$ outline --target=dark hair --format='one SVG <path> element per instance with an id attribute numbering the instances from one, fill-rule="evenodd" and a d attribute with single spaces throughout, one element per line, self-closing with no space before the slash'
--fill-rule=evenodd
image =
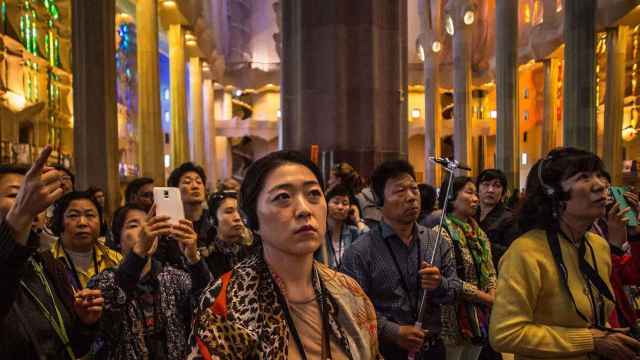
<path id="1" fill-rule="evenodd" d="M 140 177 L 142 178 L 137 178 L 131 181 L 127 186 L 125 190 L 125 204 L 129 204 L 132 200 L 132 199 L 137 193 L 141 188 L 148 184 L 154 184 L 154 179 L 147 177 Z"/>
<path id="2" fill-rule="evenodd" d="M 146 210 L 140 206 L 136 204 L 127 204 L 119 208 L 115 211 L 113 216 L 112 223 L 112 235 L 114 244 L 116 244 L 119 248 L 121 244 L 121 232 L 125 224 L 126 219 L 129 212 L 133 210 L 138 210 L 146 214 Z"/>
<path id="3" fill-rule="evenodd" d="M 234 199 L 238 199 L 238 193 L 235 191 L 218 191 L 218 192 L 211 194 L 208 200 L 209 217 L 216 228 L 218 225 L 217 211 L 225 199 L 231 198 Z"/>
<path id="4" fill-rule="evenodd" d="M 604 166 L 600 158 L 596 155 L 590 152 L 574 148 L 566 147 L 551 150 L 546 158 L 540 160 L 534 164 L 527 177 L 524 201 L 518 213 L 519 229 L 524 233 L 535 228 L 550 229 L 558 225 L 557 217 L 563 209 L 565 202 L 570 199 L 570 194 L 562 189 L 561 183 L 567 179 L 581 172 L 593 172 L 602 173 Z M 547 193 L 553 191 L 552 195 Z"/>
<path id="5" fill-rule="evenodd" d="M 340 179 L 340 183 L 346 186 L 354 194 L 360 193 L 364 187 L 364 183 L 362 179 L 356 170 L 349 164 L 345 162 L 341 162 L 334 165 L 332 169 L 335 177 Z"/>
<path id="6" fill-rule="evenodd" d="M 442 184 L 440 188 L 439 197 L 439 204 L 440 208 L 444 209 L 445 202 L 449 202 L 447 206 L 446 212 L 449 213 L 453 211 L 453 202 L 457 197 L 459 192 L 469 183 L 473 183 L 473 179 L 471 177 L 463 176 L 455 176 L 452 182 L 450 193 L 448 199 L 446 196 L 448 181 L 448 177 L 446 177 Z"/>
<path id="7" fill-rule="evenodd" d="M 59 164 L 54 166 L 55 169 L 61 171 L 65 172 L 70 178 L 72 183 L 73 188 L 75 188 L 75 176 L 71 171 L 71 170 L 67 168 L 62 165 Z"/>
<path id="8" fill-rule="evenodd" d="M 72 201 L 85 199 L 90 201 L 96 207 L 99 218 L 99 223 L 102 224 L 103 220 L 103 212 L 98 202 L 92 194 L 86 191 L 72 191 L 62 197 L 54 203 L 53 214 L 51 222 L 51 230 L 54 235 L 59 237 L 64 231 L 64 214 L 68 208 Z M 101 225 L 100 236 L 104 235 L 102 226 Z"/>
<path id="9" fill-rule="evenodd" d="M 340 196 L 345 196 L 349 198 L 350 202 L 353 196 L 352 190 L 346 185 L 342 183 L 339 183 L 332 187 L 326 192 L 325 197 L 326 201 L 329 202 L 333 197 Z"/>
<path id="10" fill-rule="evenodd" d="M 104 194 L 106 192 L 103 189 L 97 186 L 90 186 L 87 190 L 91 195 L 95 196 L 96 193 L 101 192 Z"/>
<path id="11" fill-rule="evenodd" d="M 24 165 L 4 164 L 0 164 L 0 179 L 6 175 L 12 174 L 25 176 L 28 171 L 30 166 Z"/>
<path id="12" fill-rule="evenodd" d="M 600 175 L 606 179 L 609 183 L 610 184 L 612 183 L 612 179 L 610 174 L 605 170 L 602 170 Z"/>
<path id="13" fill-rule="evenodd" d="M 384 205 L 384 191 L 387 181 L 405 174 L 411 176 L 415 181 L 416 175 L 413 167 L 407 160 L 388 160 L 377 166 L 374 171 L 371 177 L 371 187 L 378 200 L 380 206 Z"/>
<path id="14" fill-rule="evenodd" d="M 168 187 L 178 187 L 180 180 L 182 176 L 189 172 L 194 172 L 198 174 L 205 184 L 207 180 L 206 175 L 204 169 L 200 166 L 192 162 L 187 162 L 182 164 L 178 167 L 172 171 L 167 181 Z"/>
<path id="15" fill-rule="evenodd" d="M 260 225 L 257 218 L 257 203 L 258 197 L 264 187 L 266 179 L 272 171 L 285 164 L 298 164 L 306 167 L 315 175 L 316 179 L 322 188 L 324 188 L 321 173 L 317 166 L 302 154 L 296 151 L 283 150 L 281 151 L 273 152 L 261 158 L 253 163 L 248 169 L 241 187 L 239 199 L 240 207 L 245 213 L 247 218 L 248 227 L 253 230 L 258 230 Z"/>
<path id="16" fill-rule="evenodd" d="M 437 193 L 434 187 L 430 185 L 426 184 L 419 184 L 418 186 L 420 191 L 421 197 L 421 217 L 432 212 L 434 209 L 436 202 Z"/>
<path id="17" fill-rule="evenodd" d="M 506 176 L 502 170 L 496 169 L 484 169 L 478 176 L 476 182 L 476 186 L 479 190 L 480 185 L 482 182 L 491 181 L 498 179 L 503 189 L 503 196 L 507 189 L 507 180 Z"/>

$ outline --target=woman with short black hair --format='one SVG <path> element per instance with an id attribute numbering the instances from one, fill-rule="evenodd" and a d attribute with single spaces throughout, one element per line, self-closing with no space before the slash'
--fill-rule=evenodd
<path id="1" fill-rule="evenodd" d="M 526 197 L 519 215 L 520 229 L 525 232 L 513 242 L 501 260 L 496 297 L 490 324 L 491 343 L 497 351 L 514 353 L 517 359 L 547 358 L 562 359 L 591 359 L 595 357 L 616 360 L 637 359 L 640 343 L 617 330 L 608 328 L 607 319 L 615 305 L 609 278 L 612 270 L 610 249 L 605 239 L 589 231 L 594 221 L 606 214 L 606 186 L 602 179 L 603 163 L 595 154 L 574 148 L 557 148 L 534 165 L 527 178 Z"/>
<path id="2" fill-rule="evenodd" d="M 125 259 L 119 267 L 106 270 L 99 274 L 90 281 L 89 287 L 101 290 L 105 299 L 105 309 L 100 324 L 100 333 L 92 348 L 95 358 L 132 360 L 143 359 L 160 359 L 175 360 L 184 359 L 187 351 L 188 328 L 191 318 L 192 305 L 211 278 L 205 263 L 201 260 L 197 250 L 197 236 L 189 220 L 180 220 L 180 223 L 172 225 L 167 216 L 148 216 L 141 206 L 130 204 L 117 210 L 112 223 L 114 239 L 118 244 Z M 159 241 L 177 241 L 188 263 L 188 271 L 162 265 L 152 258 Z M 171 235 L 173 240 L 168 240 L 162 236 Z"/>
<path id="3" fill-rule="evenodd" d="M 327 207 L 323 192 L 322 177 L 317 167 L 298 152 L 280 151 L 269 154 L 253 163 L 248 170 L 241 188 L 240 207 L 246 212 L 249 225 L 262 245 L 256 254 L 244 260 L 205 291 L 198 309 L 192 333 L 190 359 L 379 359 L 375 312 L 370 301 L 354 280 L 314 261 L 313 254 L 320 246 L 325 233 Z"/>

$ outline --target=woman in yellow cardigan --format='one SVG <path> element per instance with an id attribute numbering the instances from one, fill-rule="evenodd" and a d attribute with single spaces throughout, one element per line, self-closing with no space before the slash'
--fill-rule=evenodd
<path id="1" fill-rule="evenodd" d="M 490 341 L 495 350 L 506 353 L 514 353 L 517 360 L 528 359 L 639 359 L 640 343 L 618 331 L 608 328 L 606 321 L 614 305 L 610 282 L 611 260 L 609 247 L 604 239 L 588 231 L 594 221 L 605 214 L 606 189 L 600 177 L 603 167 L 601 160 L 592 153 L 571 148 L 560 148 L 550 152 L 548 156 L 534 165 L 527 178 L 526 197 L 519 216 L 521 230 L 526 232 L 512 244 L 500 262 L 496 296 L 490 321 Z"/>

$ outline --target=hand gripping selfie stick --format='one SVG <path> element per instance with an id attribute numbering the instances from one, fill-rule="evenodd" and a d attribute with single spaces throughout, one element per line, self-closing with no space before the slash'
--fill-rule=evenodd
<path id="1" fill-rule="evenodd" d="M 449 199 L 452 184 L 454 176 L 454 171 L 460 169 L 458 170 L 472 171 L 469 167 L 461 164 L 457 161 L 446 158 L 441 158 L 430 156 L 429 160 L 442 166 L 449 175 L 446 191 L 445 199 Z M 439 229 L 434 246 L 433 252 L 430 258 L 429 264 L 433 264 L 438 246 L 441 239 L 442 229 L 447 208 L 449 201 L 445 201 L 443 206 L 439 224 Z M 422 330 L 422 321 L 426 305 L 427 295 L 427 290 L 425 289 L 422 294 L 417 320 L 414 325 L 417 330 Z M 416 353 L 411 351 L 408 355 L 408 360 L 414 360 Z"/>

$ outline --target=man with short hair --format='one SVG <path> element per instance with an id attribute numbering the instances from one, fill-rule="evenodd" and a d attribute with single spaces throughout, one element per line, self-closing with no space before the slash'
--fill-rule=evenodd
<path id="1" fill-rule="evenodd" d="M 127 186 L 125 192 L 125 205 L 131 204 L 139 206 L 148 212 L 151 208 L 154 202 L 153 194 L 154 180 L 148 177 L 143 177 L 132 180 Z"/>
<path id="2" fill-rule="evenodd" d="M 408 353 L 417 352 L 417 359 L 444 359 L 445 351 L 439 336 L 441 326 L 440 305 L 453 302 L 456 293 L 461 291 L 462 283 L 457 277 L 453 252 L 447 241 L 441 241 L 436 245 L 437 234 L 432 230 L 421 226 L 417 222 L 421 207 L 420 195 L 413 167 L 404 160 L 386 161 L 376 168 L 372 177 L 372 189 L 381 203 L 382 221 L 372 226 L 369 232 L 364 234 L 345 251 L 339 270 L 356 279 L 376 308 L 381 352 L 386 359 L 406 359 Z M 422 291 L 427 291 L 428 302 L 422 319 L 423 329 L 417 329 L 414 325 L 418 319 Z"/>
<path id="3" fill-rule="evenodd" d="M 490 240 L 493 262 L 497 268 L 500 259 L 517 235 L 517 229 L 511 209 L 507 208 L 503 201 L 507 190 L 507 179 L 505 175 L 501 170 L 495 169 L 484 169 L 477 178 L 476 183 L 480 204 L 476 217 L 477 222 Z"/>
<path id="4" fill-rule="evenodd" d="M 206 191 L 205 186 L 207 178 L 203 168 L 191 162 L 185 162 L 172 171 L 167 181 L 168 187 L 175 187 L 179 188 L 183 205 L 185 217 L 193 223 L 193 227 L 198 235 L 198 244 L 208 243 L 207 237 L 209 232 L 213 225 L 209 212 L 205 207 Z M 163 263 L 168 263 L 178 267 L 183 267 L 182 255 L 175 241 L 160 241 L 155 256 L 157 260 Z"/>

